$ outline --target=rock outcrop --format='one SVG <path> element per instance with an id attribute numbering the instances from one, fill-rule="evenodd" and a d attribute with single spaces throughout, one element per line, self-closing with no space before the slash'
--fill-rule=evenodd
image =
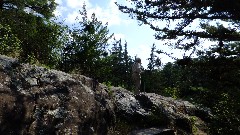
<path id="1" fill-rule="evenodd" d="M 83 76 L 73 76 L 60 71 L 52 70 L 27 64 L 21 64 L 15 59 L 3 56 L 1 56 L 0 59 L 0 134 L 10 134 L 14 135 L 21 134 L 25 135 L 30 134 L 77 134 L 81 135 L 102 134 L 107 134 L 107 129 L 112 120 L 114 120 L 114 112 L 112 104 L 109 104 L 107 95 L 104 89 L 99 89 L 98 92 L 94 92 L 88 85 L 90 79 Z M 100 96 L 99 91 L 102 91 Z"/>
<path id="2" fill-rule="evenodd" d="M 46 68 L 32 65 L 19 63 L 18 60 L 0 55 L 0 134 L 25 135 L 45 134 L 90 135 L 108 135 L 118 133 L 125 134 L 116 128 L 118 119 L 125 121 L 131 126 L 127 134 L 147 134 L 151 135 L 158 134 L 207 134 L 207 122 L 210 118 L 210 112 L 205 109 L 201 109 L 186 101 L 175 100 L 171 98 L 165 97 L 152 93 L 142 93 L 136 96 L 131 92 L 119 87 L 113 87 L 109 88 L 102 84 L 97 84 L 90 78 L 80 75 L 72 75 L 56 70 L 50 70 Z"/>
<path id="3" fill-rule="evenodd" d="M 110 91 L 113 91 L 113 96 L 115 100 L 116 108 L 116 114 L 120 117 L 139 128 L 144 128 L 148 127 L 147 132 L 151 131 L 151 127 L 160 127 L 166 130 L 159 129 L 157 130 L 166 132 L 167 129 L 167 134 L 173 134 L 171 130 L 175 130 L 175 134 L 199 134 L 203 135 L 208 133 L 207 122 L 209 122 L 212 116 L 210 111 L 206 108 L 201 108 L 190 103 L 188 101 L 176 100 L 172 98 L 159 95 L 152 93 L 142 93 L 136 96 L 135 96 L 130 92 L 122 88 L 113 87 Z"/>

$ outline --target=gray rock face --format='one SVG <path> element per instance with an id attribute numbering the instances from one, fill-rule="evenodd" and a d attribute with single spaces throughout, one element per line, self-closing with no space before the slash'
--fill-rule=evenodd
<path id="1" fill-rule="evenodd" d="M 98 134 L 102 135 L 107 134 L 107 129 L 115 118 L 113 104 L 111 104 L 110 99 L 104 88 L 99 87 L 98 92 L 94 92 L 91 88 L 87 86 L 87 83 L 91 83 L 91 79 L 84 82 L 81 80 L 87 77 L 70 75 L 60 71 L 52 70 L 27 64 L 20 64 L 17 60 L 3 56 L 0 56 L 0 122 L 0 134 L 25 134 L 23 135 L 32 134 L 30 135 L 38 134 L 72 134 L 76 135 L 78 134 L 85 135 Z"/>
<path id="2" fill-rule="evenodd" d="M 177 100 L 152 93 L 141 93 L 140 95 L 134 96 L 132 92 L 119 87 L 113 87 L 109 88 L 102 84 L 97 84 L 97 88 L 93 88 L 93 79 L 80 75 L 71 75 L 60 71 L 45 69 L 47 68 L 26 64 L 21 64 L 15 59 L 0 55 L 0 134 L 29 135 L 44 134 L 91 135 L 110 135 L 109 127 L 116 127 L 116 118 L 126 120 L 132 127 L 128 133 L 132 135 L 150 134 L 148 135 L 162 134 L 166 135 L 179 134 L 207 134 L 207 125 L 205 121 L 209 119 L 211 115 L 208 110 L 200 108 L 186 101 Z M 120 132 L 119 135 L 125 135 Z"/>
<path id="3" fill-rule="evenodd" d="M 147 128 L 149 129 L 144 129 L 132 131 L 130 134 L 131 135 L 175 135 L 174 130 L 168 129 L 153 128 Z"/>
<path id="4" fill-rule="evenodd" d="M 142 125 L 146 125 L 149 127 L 163 127 L 167 129 L 174 129 L 176 132 L 176 134 L 192 134 L 196 133 L 207 134 L 208 130 L 207 125 L 202 119 L 207 119 L 206 116 L 211 117 L 210 113 L 192 104 L 187 101 L 177 100 L 169 97 L 165 97 L 152 93 L 142 93 L 135 98 L 132 93 L 122 88 L 112 88 L 113 96 L 115 99 L 117 111 L 116 112 L 119 117 L 119 115 L 124 118 L 131 123 L 139 127 L 142 127 Z"/>

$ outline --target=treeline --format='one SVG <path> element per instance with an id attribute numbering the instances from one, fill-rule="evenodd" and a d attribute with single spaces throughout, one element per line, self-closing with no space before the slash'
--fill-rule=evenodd
<path id="1" fill-rule="evenodd" d="M 60 70 L 70 73 L 79 73 L 90 77 L 96 79 L 100 82 L 115 86 L 122 86 L 132 91 L 131 70 L 131 66 L 135 58 L 130 56 L 127 49 L 128 45 L 126 41 L 118 40 L 114 40 L 110 45 L 109 41 L 114 37 L 109 33 L 107 25 L 98 20 L 93 13 L 91 19 L 87 19 L 87 11 L 85 5 L 79 12 L 83 19 L 78 19 L 73 27 L 66 26 L 62 23 L 56 23 L 53 12 L 57 5 L 54 0 L 39 1 L 17 0 L 10 1 L 0 1 L 0 54 L 16 57 L 22 62 L 26 62 Z M 153 44 L 149 57 L 149 62 L 148 67 L 142 75 L 142 91 L 155 93 L 176 98 L 183 98 L 204 106 L 211 109 L 214 116 L 210 126 L 211 134 L 239 134 L 240 120 L 240 85 L 240 42 L 226 42 L 233 38 L 238 41 L 239 33 L 230 28 L 224 28 L 222 24 L 214 27 L 202 23 L 202 27 L 207 31 L 204 33 L 200 33 L 185 31 L 180 31 L 191 21 L 187 20 L 182 23 L 183 27 L 178 26 L 179 29 L 174 30 L 164 29 L 155 37 L 160 39 L 165 37 L 167 39 L 176 38 L 177 34 L 188 37 L 186 39 L 194 38 L 193 43 L 185 44 L 178 44 L 176 47 L 183 50 L 189 50 L 192 48 L 196 51 L 195 42 L 197 45 L 199 38 L 210 36 L 217 40 L 218 44 L 206 50 L 201 51 L 197 49 L 196 58 L 192 58 L 187 56 L 172 63 L 168 63 L 162 67 L 161 60 L 156 56 L 161 53 L 166 53 L 160 50 Z M 152 29 L 161 31 L 147 22 L 148 13 L 145 18 L 143 12 L 138 20 L 150 25 Z M 232 10 L 233 22 L 237 22 L 235 14 L 238 16 L 237 10 Z M 162 3 L 151 3 L 151 1 L 144 1 L 152 7 Z M 226 10 L 223 14 L 219 14 L 214 18 L 222 16 L 225 18 Z M 187 7 L 180 7 L 181 11 L 185 8 L 191 12 L 191 8 Z M 164 17 L 173 18 L 164 11 Z M 175 7 L 185 0 L 178 2 L 173 6 Z M 220 12 L 222 8 L 217 8 L 216 12 Z M 192 7 L 197 5 L 193 1 Z M 175 12 L 178 13 L 189 13 L 187 12 Z M 171 7 L 167 6 L 169 11 Z M 217 14 L 213 14 L 208 18 Z"/>
<path id="2" fill-rule="evenodd" d="M 143 77 L 143 81 L 142 88 L 147 92 L 153 92 L 161 95 L 168 96 L 178 99 L 183 99 L 188 100 L 192 102 L 211 109 L 214 116 L 209 126 L 210 134 L 232 134 L 236 135 L 240 133 L 239 129 L 240 123 L 240 118 L 239 116 L 240 110 L 240 60 L 239 55 L 240 43 L 236 42 L 237 43 L 228 44 L 222 49 L 211 48 L 207 51 L 202 54 L 197 58 L 186 58 L 176 61 L 172 63 L 168 63 L 160 70 L 153 69 L 152 71 L 144 72 Z"/>
<path id="3" fill-rule="evenodd" d="M 222 0 L 221 2 L 214 0 L 183 0 L 179 1 L 169 0 L 162 1 L 140 0 L 135 0 L 130 2 L 131 6 L 117 3 L 118 9 L 132 18 L 138 20 L 140 24 L 148 25 L 151 29 L 155 31 L 155 36 L 156 40 L 167 40 L 166 45 L 189 53 L 189 55 L 184 55 L 184 58 L 171 63 L 167 63 L 161 70 L 152 70 L 149 68 L 149 72 L 144 74 L 145 78 L 143 81 L 145 90 L 149 92 L 155 92 L 164 95 L 171 96 L 175 98 L 182 98 L 187 99 L 202 105 L 211 109 L 213 114 L 213 118 L 209 126 L 210 130 L 210 134 L 217 135 L 236 135 L 240 134 L 240 119 L 239 115 L 240 111 L 240 86 L 240 31 L 239 33 L 240 20 L 239 16 L 240 12 L 240 0 Z M 212 41 L 216 41 L 211 44 L 203 44 L 205 40 Z M 160 50 L 155 50 L 155 53 L 169 54 Z M 191 58 L 194 54 L 197 58 Z M 156 64 L 150 64 L 149 67 L 150 67 Z"/>
<path id="4" fill-rule="evenodd" d="M 120 86 L 127 88 L 132 88 L 131 75 L 131 70 L 130 66 L 133 62 L 133 58 L 128 53 L 127 48 L 128 46 L 126 41 L 113 39 L 113 34 L 110 34 L 107 25 L 98 20 L 93 13 L 90 19 L 88 19 L 85 4 L 79 12 L 81 19 L 76 19 L 76 22 L 73 26 L 69 27 L 61 23 L 57 23 L 56 18 L 53 13 L 57 5 L 54 0 L 40 1 L 12 0 L 13 1 L 1 1 L 0 6 L 0 46 L 0 54 L 16 57 L 22 62 L 41 65 L 50 68 L 61 70 L 70 73 L 79 73 L 98 80 L 99 82 L 103 82 L 109 85 Z M 112 39 L 112 43 L 108 42 Z"/>

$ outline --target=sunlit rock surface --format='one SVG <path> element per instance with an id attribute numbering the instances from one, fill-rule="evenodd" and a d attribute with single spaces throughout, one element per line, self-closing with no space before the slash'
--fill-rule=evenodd
<path id="1" fill-rule="evenodd" d="M 93 91 L 87 84 L 92 82 L 87 77 L 70 75 L 60 71 L 52 70 L 27 64 L 21 64 L 15 59 L 3 56 L 1 55 L 0 60 L 0 132 L 2 134 L 58 134 L 81 134 L 85 135 L 98 134 L 107 134 L 107 129 L 115 118 L 113 107 L 106 93 L 105 89 L 99 87 L 98 92 Z"/>
<path id="2" fill-rule="evenodd" d="M 201 108 L 190 103 L 188 101 L 176 100 L 172 98 L 159 95 L 152 93 L 140 93 L 139 95 L 135 96 L 130 92 L 122 88 L 113 87 L 110 91 L 113 91 L 113 96 L 115 100 L 116 108 L 116 112 L 117 116 L 122 118 L 126 120 L 130 123 L 141 129 L 135 132 L 139 131 L 139 135 L 141 133 L 145 134 L 141 128 L 146 127 L 150 128 L 146 130 L 147 134 L 151 129 L 151 127 L 160 127 L 172 134 L 172 129 L 176 131 L 175 134 L 207 134 L 208 132 L 207 123 L 202 120 L 207 120 L 211 119 L 211 113 L 206 109 Z"/>
<path id="3" fill-rule="evenodd" d="M 80 75 L 72 75 L 59 71 L 33 65 L 19 63 L 16 59 L 0 55 L 0 134 L 25 135 L 36 135 L 40 134 L 44 135 L 48 134 L 71 135 L 110 135 L 117 134 L 122 135 L 127 134 L 136 135 L 145 134 L 143 135 L 166 134 L 208 134 L 207 122 L 210 118 L 211 114 L 209 110 L 198 107 L 186 101 L 177 100 L 152 93 L 142 93 L 136 96 L 131 92 L 120 87 L 108 87 L 99 83 L 95 89 L 93 89 L 93 79 Z M 122 131 L 128 129 L 117 129 L 119 119 L 126 121 L 125 126 L 129 126 L 128 131 Z"/>

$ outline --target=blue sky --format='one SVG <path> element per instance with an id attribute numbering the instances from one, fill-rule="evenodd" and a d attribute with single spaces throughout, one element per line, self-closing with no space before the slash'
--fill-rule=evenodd
<path id="1" fill-rule="evenodd" d="M 92 13 L 95 13 L 97 18 L 104 23 L 104 24 L 108 22 L 108 27 L 110 34 L 114 33 L 114 36 L 118 39 L 126 40 L 128 44 L 128 50 L 129 54 L 133 57 L 136 55 L 142 59 L 142 64 L 146 69 L 148 63 L 147 59 L 150 55 L 151 46 L 152 46 L 154 42 L 158 49 L 164 50 L 169 53 L 173 52 L 173 56 L 181 58 L 182 56 L 179 50 L 172 50 L 167 46 L 163 46 L 163 41 L 158 41 L 154 39 L 154 31 L 149 28 L 149 26 L 143 25 L 139 26 L 137 21 L 132 19 L 126 14 L 121 13 L 113 2 L 119 2 L 129 6 L 129 3 L 124 0 L 55 0 L 59 5 L 55 11 L 55 15 L 59 16 L 63 20 L 65 20 L 65 24 L 70 26 L 74 23 L 77 16 L 80 16 L 79 11 L 82 7 L 84 1 L 87 7 L 88 16 L 90 17 Z M 172 59 L 165 55 L 158 55 L 161 59 L 162 63 L 172 62 Z"/>

